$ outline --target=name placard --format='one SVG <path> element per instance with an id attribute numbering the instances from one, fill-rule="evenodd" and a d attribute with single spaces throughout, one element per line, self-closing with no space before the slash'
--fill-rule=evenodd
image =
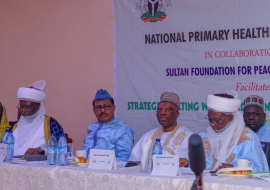
<path id="1" fill-rule="evenodd" d="M 88 166 L 88 168 L 97 169 L 107 169 L 111 170 L 112 168 L 116 169 L 116 163 L 115 152 L 112 150 L 107 150 L 95 149 L 91 149 L 90 152 L 90 162 Z"/>
<path id="2" fill-rule="evenodd" d="M 176 176 L 178 173 L 179 163 L 179 159 L 177 155 L 153 155 L 153 169 L 151 174 L 154 175 L 171 176 Z"/>
<path id="3" fill-rule="evenodd" d="M 7 154 L 8 145 L 6 144 L 0 143 L 0 162 L 4 162 L 3 161 L 5 158 Z"/>

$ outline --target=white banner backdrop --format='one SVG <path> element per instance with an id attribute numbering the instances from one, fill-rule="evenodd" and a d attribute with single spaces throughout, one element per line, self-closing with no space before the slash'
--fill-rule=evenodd
<path id="1" fill-rule="evenodd" d="M 180 98 L 180 115 L 178 119 L 178 124 L 182 124 L 195 132 L 203 131 L 208 125 L 203 118 L 207 115 L 206 96 L 211 93 L 220 93 L 230 90 L 236 90 L 241 100 L 252 94 L 256 94 L 265 98 L 265 108 L 266 114 L 270 109 L 270 99 L 269 95 L 270 85 L 270 41 L 269 37 L 270 31 L 270 0 L 114 0 L 114 44 L 116 48 L 114 55 L 114 72 L 115 92 L 117 111 L 117 117 L 125 122 L 135 130 L 135 143 L 145 133 L 155 127 L 159 127 L 156 117 L 156 107 L 162 92 L 169 91 L 177 93 Z"/>

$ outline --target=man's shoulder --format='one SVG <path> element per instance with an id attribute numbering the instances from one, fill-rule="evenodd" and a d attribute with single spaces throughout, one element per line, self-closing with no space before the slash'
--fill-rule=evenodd
<path id="1" fill-rule="evenodd" d="M 152 129 L 144 134 L 144 135 L 148 136 L 146 135 L 151 135 L 152 134 L 161 127 L 157 127 L 153 129 Z"/>
<path id="2" fill-rule="evenodd" d="M 60 124 L 55 118 L 51 116 L 45 115 L 45 121 L 44 119 L 45 122 L 48 121 L 51 123 L 57 123 L 59 126 Z"/>
<path id="3" fill-rule="evenodd" d="M 270 131 L 270 127 L 266 122 L 263 129 L 267 131 Z"/>
<path id="4" fill-rule="evenodd" d="M 117 130 L 119 129 L 123 129 L 123 128 L 127 130 L 132 130 L 133 132 L 133 129 L 125 123 L 122 121 L 115 118 L 110 122 L 105 124 L 106 126 L 107 124 L 107 127 L 112 129 L 113 131 L 113 129 Z M 99 126 L 99 122 L 98 121 L 91 123 L 88 127 L 88 129 L 95 129 Z"/>
<path id="5" fill-rule="evenodd" d="M 98 128 L 99 124 L 97 120 L 96 122 L 91 123 L 88 127 L 87 129 L 90 130 L 96 130 L 94 129 Z"/>
<path id="6" fill-rule="evenodd" d="M 250 129 L 245 127 L 242 132 L 240 136 L 239 140 L 237 144 L 238 145 L 242 144 L 243 142 L 248 143 L 254 144 L 253 143 L 253 142 L 256 138 L 258 141 L 258 138 L 256 134 Z"/>
<path id="7" fill-rule="evenodd" d="M 178 129 L 180 129 L 186 132 L 186 133 L 193 134 L 194 132 L 189 129 L 188 128 L 184 126 L 180 126 L 180 128 Z"/>
<path id="8" fill-rule="evenodd" d="M 122 128 L 131 129 L 132 131 L 132 128 L 124 122 L 118 119 L 115 118 L 109 123 L 116 128 Z"/>

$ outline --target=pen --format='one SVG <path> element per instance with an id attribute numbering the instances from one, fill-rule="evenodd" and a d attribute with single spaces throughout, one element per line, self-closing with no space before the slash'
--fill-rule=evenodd
<path id="1" fill-rule="evenodd" d="M 187 160 L 183 160 L 179 162 L 181 163 L 180 164 L 185 162 Z"/>

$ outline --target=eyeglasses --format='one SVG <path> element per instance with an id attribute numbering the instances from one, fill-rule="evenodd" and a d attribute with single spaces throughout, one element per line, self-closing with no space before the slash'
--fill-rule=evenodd
<path id="1" fill-rule="evenodd" d="M 215 125 L 217 125 L 221 123 L 228 115 L 225 116 L 225 117 L 217 121 L 216 121 L 209 119 L 206 115 L 205 120 L 210 124 L 211 123 Z"/>
<path id="2" fill-rule="evenodd" d="M 24 110 L 29 111 L 30 111 L 36 106 L 34 105 L 36 104 L 27 106 L 25 105 L 23 106 L 19 104 L 15 107 L 20 110 L 26 109 Z"/>
<path id="3" fill-rule="evenodd" d="M 166 109 L 157 109 L 157 113 L 162 113 L 164 111 L 166 113 L 178 112 L 172 109 L 168 109 L 170 108 Z"/>
<path id="4" fill-rule="evenodd" d="M 101 111 L 103 107 L 104 110 L 110 110 L 112 107 L 112 105 L 108 105 L 100 106 L 101 105 L 94 107 L 94 110 L 97 111 Z"/>
<path id="5" fill-rule="evenodd" d="M 247 112 L 243 114 L 244 117 L 249 118 L 251 116 L 256 117 L 260 115 L 262 113 L 260 112 L 250 112 L 252 113 L 248 112 L 250 113 Z"/>

